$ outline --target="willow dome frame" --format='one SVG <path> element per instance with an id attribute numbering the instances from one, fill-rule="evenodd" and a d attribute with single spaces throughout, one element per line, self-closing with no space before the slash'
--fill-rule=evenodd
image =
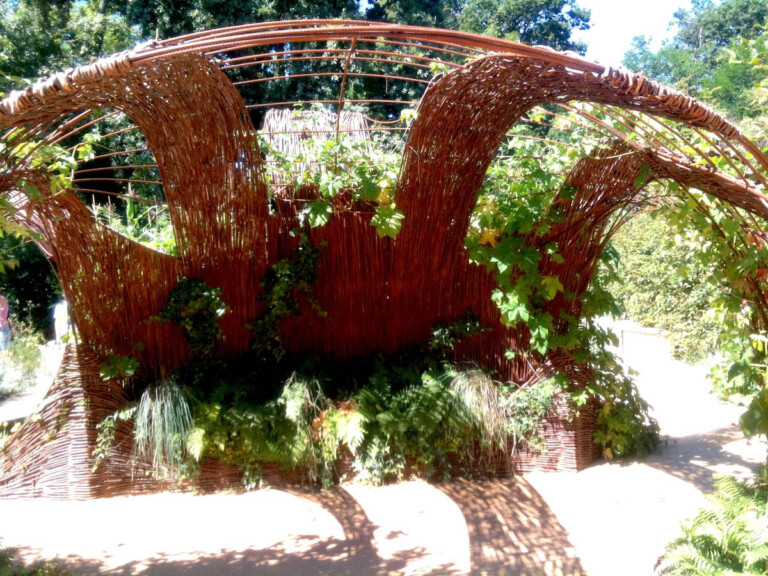
<path id="1" fill-rule="evenodd" d="M 122 391 L 99 380 L 97 365 L 109 353 L 137 355 L 146 378 L 171 373 L 191 357 L 178 327 L 151 322 L 180 278 L 199 278 L 219 288 L 231 311 L 220 322 L 226 335 L 218 352 L 234 357 L 247 349 L 250 334 L 246 323 L 263 311 L 259 286 L 267 269 L 296 246 L 290 216 L 269 208 L 271 190 L 255 127 L 270 109 L 316 104 L 333 116 L 323 127 L 271 127 L 270 134 L 400 133 L 403 140 L 402 166 L 395 199 L 406 220 L 396 240 L 377 238 L 366 210 L 349 210 L 335 215 L 327 225 L 312 231 L 312 242 L 327 242 L 315 292 L 328 317 L 287 318 L 280 326 L 292 353 L 310 351 L 339 359 L 376 351 L 393 352 L 424 341 L 436 324 L 453 321 L 470 308 L 491 330 L 457 347 L 457 357 L 478 362 L 517 382 L 529 381 L 540 370 L 565 370 L 577 387 L 590 380 L 589 371 L 562 353 L 542 358 L 539 367 L 503 356 L 507 348 L 526 350 L 528 334 L 502 325 L 489 295 L 496 285 L 492 275 L 468 262 L 464 245 L 476 194 L 503 139 L 536 138 L 515 130 L 536 109 L 549 116 L 563 115 L 604 145 L 572 165 L 565 180 L 577 194 L 556 199 L 565 217 L 546 234 L 525 239 L 532 247 L 557 242 L 565 261 L 542 260 L 542 273 L 560 278 L 566 292 L 579 295 L 588 287 L 607 238 L 640 201 L 639 174 L 647 172 L 644 181 L 673 180 L 684 188 L 701 189 L 729 207 L 742 224 L 768 217 L 765 192 L 768 158 L 732 124 L 690 97 L 636 75 L 548 49 L 453 31 L 349 21 L 299 21 L 263 23 L 202 32 L 142 46 L 59 74 L 12 95 L 0 103 L 0 128 L 6 130 L 0 155 L 0 191 L 16 208 L 14 219 L 41 235 L 40 246 L 53 260 L 79 332 L 36 423 L 26 423 L 9 448 L 12 456 L 0 462 L 0 494 L 86 497 L 150 488 L 131 474 L 126 455 L 95 475 L 89 474 L 96 424 L 122 404 Z M 129 240 L 95 222 L 80 198 L 91 194 L 168 204 L 179 255 L 161 254 Z M 75 149 L 88 131 L 101 126 L 101 144 L 109 149 L 76 172 L 73 191 L 52 194 L 46 173 L 30 164 L 35 147 L 55 143 Z M 550 440 L 550 453 L 535 464 L 548 468 L 581 469 L 594 457 L 594 416 L 585 411 L 578 420 L 560 421 Z M 557 297 L 547 306 L 579 317 L 579 301 Z M 34 199 L 20 192 L 19 181 L 33 184 L 42 196 Z M 762 279 L 747 279 L 765 310 Z M 418 115 L 409 125 L 401 121 L 400 109 L 415 107 Z M 687 135 L 692 132 L 709 144 L 704 152 Z M 128 118 L 133 124 L 108 128 L 114 118 Z M 139 198 L 131 191 L 142 185 L 149 193 Z M 351 107 L 363 124 L 348 120 Z M 212 475 L 232 479 L 232 470 Z"/>

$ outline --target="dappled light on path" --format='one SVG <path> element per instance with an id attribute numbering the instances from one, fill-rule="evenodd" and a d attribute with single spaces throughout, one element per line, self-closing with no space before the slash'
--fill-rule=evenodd
<path id="1" fill-rule="evenodd" d="M 252 493 L 197 496 L 186 494 L 165 494 L 86 501 L 0 500 L 0 513 L 8 530 L 2 535 L 5 545 L 17 547 L 27 562 L 57 557 L 77 575 L 104 574 L 189 575 L 234 574 L 286 575 L 305 574 L 352 575 L 381 574 L 457 574 L 480 573 L 528 576 L 585 574 L 566 533 L 539 494 L 522 478 L 481 482 L 457 481 L 435 486 L 416 481 L 378 488 L 353 484 L 324 491 L 294 491 L 264 490 Z"/>
<path id="2" fill-rule="evenodd" d="M 642 397 L 650 403 L 665 438 L 656 453 L 639 462 L 625 461 L 604 462 L 579 473 L 546 474 L 537 472 L 526 477 L 540 493 L 569 533 L 585 569 L 592 576 L 653 576 L 656 562 L 668 543 L 678 535 L 680 522 L 693 516 L 705 502 L 704 494 L 714 490 L 714 475 L 726 473 L 744 478 L 750 476 L 759 463 L 765 461 L 766 447 L 763 442 L 746 440 L 736 423 L 743 409 L 720 401 L 710 394 L 711 385 L 706 379 L 707 368 L 703 365 L 692 366 L 671 359 L 668 343 L 661 335 L 622 321 L 614 327 L 620 342 L 619 352 L 627 364 L 638 371 L 637 384 Z"/>
<path id="3" fill-rule="evenodd" d="M 548 574 L 569 575 L 586 574 L 565 531 L 541 495 L 527 481 L 519 479 L 489 481 L 458 481 L 437 486 L 458 505 L 467 519 L 472 571 L 485 574 L 525 575 Z"/>
<path id="4" fill-rule="evenodd" d="M 765 444 L 745 440 L 735 423 L 741 409 L 721 403 L 709 395 L 703 367 L 673 362 L 662 338 L 623 333 L 624 354 L 639 371 L 638 388 L 652 405 L 666 439 L 658 451 L 642 462 L 605 462 L 578 473 L 537 473 L 501 480 L 459 480 L 433 485 L 416 480 L 383 487 L 349 484 L 327 490 L 264 490 L 243 494 L 162 494 L 83 501 L 0 500 L 0 538 L 5 546 L 16 546 L 28 562 L 59 557 L 77 575 L 258 575 L 498 574 L 507 576 L 572 575 L 607 576 L 650 576 L 667 543 L 677 536 L 680 521 L 694 515 L 713 486 L 714 473 L 747 476 L 765 457 Z"/>
<path id="5" fill-rule="evenodd" d="M 647 459 L 645 464 L 693 485 L 697 490 L 707 493 L 713 492 L 715 488 L 714 479 L 716 474 L 729 474 L 746 480 L 753 475 L 755 466 L 761 462 L 759 455 L 763 450 L 757 440 L 748 443 L 737 426 L 729 426 L 708 432 L 668 440 L 663 450 Z"/>

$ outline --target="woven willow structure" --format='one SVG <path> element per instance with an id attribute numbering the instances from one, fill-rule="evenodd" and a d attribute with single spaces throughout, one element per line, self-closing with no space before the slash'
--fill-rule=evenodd
<path id="1" fill-rule="evenodd" d="M 99 380 L 97 365 L 108 354 L 129 354 L 139 359 L 143 378 L 159 378 L 172 373 L 191 358 L 178 326 L 147 321 L 165 306 L 169 292 L 183 276 L 220 288 L 230 310 L 221 320 L 220 355 L 233 358 L 246 352 L 251 334 L 246 324 L 264 310 L 260 284 L 267 269 L 295 247 L 293 212 L 275 207 L 275 198 L 292 201 L 260 152 L 256 129 L 263 126 L 266 141 L 287 153 L 309 133 L 330 138 L 344 132 L 363 142 L 377 132 L 402 136 L 403 159 L 395 199 L 406 220 L 396 239 L 378 237 L 365 207 L 347 207 L 310 234 L 313 243 L 326 242 L 314 293 L 326 314 L 284 318 L 280 327 L 290 353 L 312 352 L 336 360 L 377 352 L 392 353 L 427 340 L 436 324 L 452 322 L 470 308 L 490 330 L 458 345 L 455 356 L 496 370 L 505 378 L 524 384 L 543 370 L 565 370 L 576 387 L 589 381 L 591 375 L 564 354 L 550 355 L 539 366 L 503 355 L 507 349 L 526 350 L 529 336 L 524 330 L 503 327 L 490 296 L 497 283 L 489 272 L 469 262 L 464 244 L 478 190 L 500 146 L 534 112 L 563 117 L 604 145 L 568 168 L 566 182 L 576 194 L 556 200 L 564 218 L 543 235 L 530 234 L 527 245 L 542 247 L 556 241 L 565 261 L 541 260 L 541 273 L 561 279 L 565 293 L 581 294 L 589 287 L 606 240 L 643 200 L 636 178 L 650 168 L 646 181 L 674 180 L 684 190 L 698 188 L 724 203 L 742 226 L 768 217 L 765 189 L 768 160 L 735 126 L 689 97 L 635 75 L 547 49 L 453 31 L 347 21 L 304 21 L 257 24 L 198 33 L 145 45 L 54 76 L 4 100 L 0 106 L 4 142 L 27 142 L 29 147 L 6 146 L 0 158 L 0 193 L 15 205 L 15 220 L 41 235 L 40 245 L 54 263 L 79 334 L 38 417 L 29 420 L 9 444 L 0 463 L 0 494 L 87 497 L 158 488 L 128 464 L 129 447 L 95 475 L 90 473 L 96 423 L 123 403 L 122 389 Z M 95 195 L 168 203 L 178 254 L 167 255 L 130 241 L 95 221 L 82 199 Z M 93 127 L 102 127 L 97 157 L 75 174 L 74 189 L 52 194 L 47 173 L 31 164 L 34 148 L 50 142 L 72 147 Z M 519 465 L 580 470 L 594 457 L 594 416 L 585 410 L 577 420 L 552 423 L 547 456 Z M 200 481 L 208 486 L 227 485 L 238 473 L 212 463 Z M 545 305 L 557 320 L 562 311 L 579 318 L 579 301 L 558 296 Z M 685 136 L 693 131 L 712 145 L 705 154 Z M 403 108 L 416 108 L 418 115 L 409 126 L 397 120 Z M 296 103 L 320 105 L 321 112 L 288 113 Z M 31 197 L 18 188 L 20 180 L 34 184 L 42 196 Z M 746 278 L 755 295 L 764 293 L 761 279 Z M 129 127 L 109 128 L 118 117 L 131 119 Z M 152 193 L 137 197 L 132 191 L 141 186 Z"/>

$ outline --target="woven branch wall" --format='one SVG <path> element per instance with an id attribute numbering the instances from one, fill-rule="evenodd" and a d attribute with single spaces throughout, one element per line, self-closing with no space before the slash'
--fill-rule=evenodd
<path id="1" fill-rule="evenodd" d="M 169 292 L 182 277 L 198 278 L 220 289 L 230 311 L 222 318 L 221 356 L 235 357 L 246 351 L 251 333 L 246 325 L 263 311 L 261 280 L 271 265 L 290 254 L 298 241 L 289 233 L 295 224 L 286 212 L 270 209 L 271 191 L 254 124 L 266 109 L 267 138 L 294 147 L 304 133 L 349 133 L 362 140 L 378 129 L 404 132 L 403 162 L 395 199 L 406 220 L 397 239 L 377 237 L 369 210 L 345 210 L 311 233 L 312 243 L 326 242 L 314 294 L 327 317 L 308 312 L 281 321 L 282 338 L 292 353 L 312 352 L 336 360 L 377 352 L 391 353 L 425 341 L 436 325 L 456 320 L 470 308 L 490 330 L 459 345 L 455 356 L 497 370 L 504 378 L 525 383 L 539 369 L 567 371 L 577 387 L 591 378 L 564 355 L 550 355 L 538 367 L 520 359 L 505 359 L 506 349 L 526 350 L 528 333 L 503 326 L 490 296 L 497 284 L 491 274 L 469 262 L 464 244 L 478 189 L 502 141 L 531 110 L 546 104 L 577 110 L 582 120 L 612 143 L 573 164 L 565 182 L 576 193 L 556 200 L 564 218 L 541 237 L 532 233 L 525 243 L 538 248 L 557 241 L 565 262 L 541 261 L 542 274 L 559 277 L 566 293 L 581 294 L 589 287 L 602 249 L 615 228 L 615 217 L 638 200 L 637 177 L 649 166 L 648 181 L 671 179 L 686 187 L 700 189 L 756 218 L 766 219 L 768 209 L 764 191 L 768 161 L 735 127 L 695 100 L 640 77 L 548 50 L 459 32 L 353 22 L 308 21 L 260 24 L 207 32 L 147 45 L 52 77 L 0 102 L 0 127 L 31 143 L 73 142 L 83 130 L 118 113 L 131 118 L 133 131 L 143 136 L 159 180 L 154 183 L 169 207 L 179 256 L 164 255 L 131 241 L 95 222 L 81 199 L 84 193 L 100 192 L 93 179 L 114 184 L 121 178 L 88 178 L 87 169 L 75 175 L 76 190 L 51 194 L 45 174 L 36 173 L 9 145 L 1 154 L 0 190 L 17 206 L 16 219 L 44 236 L 41 244 L 54 261 L 83 344 L 97 360 L 111 353 L 137 355 L 145 378 L 164 377 L 189 360 L 190 353 L 177 326 L 148 321 L 164 307 Z M 287 121 L 285 110 L 293 101 L 259 101 L 260 86 L 304 78 L 337 80 L 339 92 L 302 101 L 326 106 L 325 113 Z M 594 456 L 589 413 L 576 425 L 572 444 L 554 459 L 561 468 L 582 468 Z M 99 386 L 87 370 L 78 389 L 71 353 L 49 401 L 64 405 L 74 393 L 91 397 Z M 686 126 L 706 136 L 736 171 L 728 175 L 692 147 L 674 126 Z M 367 99 L 359 92 L 368 80 L 410 87 L 410 99 Z M 560 296 L 546 304 L 555 319 L 561 311 L 579 318 L 579 299 Z M 394 127 L 392 108 L 415 105 L 418 115 L 409 126 Z M 18 466 L 4 491 L 27 485 L 35 493 L 45 493 L 43 480 L 17 480 Z M 282 74 L 277 67 L 289 61 L 315 66 L 307 74 Z M 71 484 L 78 495 L 112 492 L 110 488 L 78 488 L 90 482 L 78 476 Z M 42 197 L 28 199 L 17 191 L 19 179 L 35 183 Z M 140 488 L 119 465 L 107 480 Z M 623 133 L 602 120 L 607 110 L 633 128 Z M 434 78 L 424 72 L 437 62 L 448 71 Z M 371 62 L 397 70 L 366 71 Z M 74 435 L 77 421 L 73 411 L 68 419 Z M 41 451 L 64 450 L 51 443 Z M 110 134 L 117 142 L 127 129 Z M 78 457 L 86 463 L 90 457 L 85 449 Z M 368 116 L 377 108 L 385 117 Z M 365 109 L 353 114 L 345 106 Z"/>

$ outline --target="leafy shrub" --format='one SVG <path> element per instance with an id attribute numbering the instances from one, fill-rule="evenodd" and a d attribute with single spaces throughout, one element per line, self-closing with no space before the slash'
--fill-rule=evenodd
<path id="1" fill-rule="evenodd" d="M 432 338 L 421 346 L 387 358 L 371 356 L 335 366 L 320 359 L 289 358 L 280 339 L 279 321 L 287 315 L 300 315 L 304 299 L 323 314 L 311 296 L 322 246 L 312 244 L 304 232 L 291 256 L 274 263 L 262 281 L 265 312 L 249 324 L 253 332 L 250 353 L 232 362 L 214 357 L 215 343 L 222 336 L 217 320 L 226 308 L 219 291 L 196 280 L 184 280 L 174 289 L 160 318 L 178 323 L 196 356 L 173 377 L 191 401 L 192 427 L 185 432 L 162 425 L 152 428 L 151 420 L 179 414 L 148 411 L 145 428 L 171 435 L 170 441 L 151 440 L 145 455 L 170 468 L 174 450 L 177 466 L 189 456 L 195 461 L 209 455 L 242 468 L 246 486 L 258 484 L 261 463 L 268 462 L 305 470 L 311 480 L 327 484 L 337 481 L 335 463 L 340 453 L 351 453 L 358 476 L 377 482 L 403 475 L 408 457 L 428 476 L 447 475 L 450 457 L 457 455 L 467 471 L 486 465 L 513 437 L 519 445 L 535 450 L 544 448 L 541 424 L 552 411 L 557 393 L 577 406 L 597 400 L 603 405 L 597 439 L 603 444 L 607 457 L 647 451 L 659 433 L 628 377 L 616 371 L 617 361 L 605 351 L 608 339 L 599 332 L 592 318 L 613 311 L 616 305 L 599 277 L 578 304 L 584 319 L 571 316 L 555 319 L 548 304 L 557 298 L 571 299 L 559 278 L 541 273 L 538 263 L 544 258 L 563 263 L 556 241 L 542 249 L 525 244 L 533 232 L 545 233 L 559 215 L 551 213 L 556 194 L 566 197 L 574 191 L 563 185 L 563 171 L 579 154 L 566 146 L 544 156 L 525 143 L 521 154 L 510 144 L 509 155 L 494 162 L 482 187 L 466 243 L 473 261 L 495 273 L 500 288 L 493 293 L 503 323 L 530 335 L 529 350 L 508 352 L 509 357 L 519 353 L 544 366 L 549 353 L 557 351 L 570 356 L 582 371 L 595 373 L 595 384 L 575 393 L 561 374 L 524 388 L 494 382 L 491 376 L 477 369 L 459 370 L 445 361 L 457 341 L 487 329 L 469 312 L 451 325 L 434 327 Z M 342 139 L 324 142 L 305 141 L 306 151 L 291 159 L 266 145 L 263 149 L 275 166 L 274 176 L 285 179 L 288 187 L 279 194 L 306 193 L 310 196 L 298 217 L 303 226 L 322 226 L 335 211 L 352 208 L 376 213 L 372 220 L 380 235 L 394 236 L 401 225 L 392 198 L 397 174 L 392 167 L 372 161 L 375 150 Z M 307 166 L 319 163 L 320 170 L 296 172 L 296 166 Z M 105 444 L 112 424 L 104 422 Z M 564 319 L 568 330 L 555 329 Z"/>
<path id="2" fill-rule="evenodd" d="M 603 456 L 608 459 L 616 457 L 644 456 L 650 454 L 658 447 L 660 440 L 660 429 L 658 423 L 650 414 L 650 408 L 646 401 L 641 397 L 630 372 L 627 372 L 616 356 L 606 345 L 610 341 L 615 347 L 618 343 L 614 333 L 593 325 L 589 330 L 591 345 L 588 350 L 589 365 L 595 367 L 592 373 L 593 378 L 583 391 L 572 394 L 572 401 L 579 407 L 591 402 L 597 405 L 597 429 L 594 435 L 595 442 L 603 447 Z"/>
<path id="3" fill-rule="evenodd" d="M 223 336 L 218 320 L 226 313 L 227 307 L 221 297 L 220 289 L 210 287 L 201 280 L 184 278 L 180 281 L 169 294 L 168 303 L 159 316 L 160 320 L 174 322 L 182 328 L 184 337 L 192 350 L 198 355 L 207 356 L 212 354 L 217 341 Z"/>
<path id="4" fill-rule="evenodd" d="M 249 325 L 253 333 L 251 347 L 258 355 L 270 357 L 280 362 L 285 353 L 278 326 L 278 322 L 286 315 L 299 315 L 301 311 L 299 296 L 306 298 L 314 310 L 321 316 L 325 315 L 312 294 L 311 288 L 317 277 L 317 268 L 320 263 L 320 254 L 325 244 L 313 245 L 306 233 L 301 233 L 298 245 L 292 252 L 291 257 L 279 260 L 266 273 L 261 284 L 264 291 L 262 298 L 267 304 L 265 311 Z"/>
<path id="5" fill-rule="evenodd" d="M 259 141 L 260 150 L 268 157 L 273 166 L 274 174 L 285 181 L 288 189 L 295 191 L 313 188 L 315 197 L 299 213 L 300 224 L 315 227 L 325 225 L 335 212 L 350 209 L 366 209 L 374 212 L 371 223 L 376 229 L 379 237 L 396 237 L 402 226 L 404 215 L 393 202 L 400 169 L 401 156 L 387 151 L 382 146 L 355 140 L 348 134 L 341 133 L 330 139 L 311 136 L 300 141 L 301 150 L 296 156 L 286 155 L 264 138 Z M 299 110 L 295 112 L 298 117 L 306 113 Z M 308 170 L 310 166 L 320 167 L 315 170 Z M 323 112 L 321 107 L 317 112 Z"/>
<path id="6" fill-rule="evenodd" d="M 709 504 L 697 514 L 694 519 L 683 524 L 681 535 L 669 545 L 659 567 L 660 573 L 678 576 L 697 576 L 731 574 L 764 575 L 768 573 L 768 472 L 764 467 L 751 485 L 728 476 L 720 476 L 716 482 L 716 492 L 708 498 Z"/>
<path id="7" fill-rule="evenodd" d="M 18 555 L 16 549 L 0 547 L 0 576 L 73 576 L 70 572 L 64 570 L 58 561 L 49 561 L 36 568 L 24 568 L 23 564 L 18 560 Z"/>
<path id="8" fill-rule="evenodd" d="M 177 255 L 177 248 L 173 229 L 170 219 L 169 211 L 167 206 L 152 206 L 143 210 L 138 210 L 134 199 L 126 199 L 125 214 L 119 213 L 114 204 L 100 205 L 94 204 L 92 208 L 94 219 L 122 235 L 138 243 L 157 251 L 172 255 Z"/>
<path id="9" fill-rule="evenodd" d="M 542 429 L 546 418 L 552 415 L 555 405 L 556 391 L 562 388 L 562 383 L 557 382 L 556 378 L 541 381 L 529 386 L 521 387 L 505 386 L 501 391 L 502 400 L 506 406 L 509 419 L 509 432 L 513 439 L 514 445 L 526 448 L 534 452 L 544 450 L 545 442 Z"/>
<path id="10" fill-rule="evenodd" d="M 716 297 L 718 288 L 707 282 L 709 272 L 690 258 L 688 248 L 679 244 L 661 214 L 654 216 L 646 213 L 634 217 L 613 236 L 612 243 L 619 256 L 618 272 L 608 287 L 627 316 L 645 326 L 658 328 L 668 332 L 673 356 L 686 362 L 695 363 L 705 359 L 717 350 L 716 339 L 719 329 L 714 315 L 709 312 Z"/>
<path id="11" fill-rule="evenodd" d="M 42 336 L 29 324 L 15 321 L 12 325 L 8 350 L 0 352 L 0 387 L 9 390 L 26 387 L 35 384 L 38 369 L 40 365 L 41 357 L 39 347 L 43 342 Z"/>
<path id="12" fill-rule="evenodd" d="M 247 487 L 254 487 L 258 482 L 261 462 L 276 462 L 290 469 L 303 468 L 311 481 L 329 485 L 338 480 L 335 465 L 342 445 L 354 453 L 362 440 L 361 417 L 352 404 L 336 405 L 325 396 L 318 379 L 303 377 L 295 373 L 288 378 L 279 397 L 260 406 L 235 406 L 227 408 L 219 404 L 200 404 L 195 409 L 195 427 L 188 437 L 188 451 L 198 459 L 207 454 L 239 467 L 245 471 L 244 481 Z"/>
<path id="13" fill-rule="evenodd" d="M 402 476 L 405 468 L 405 455 L 413 457 L 427 476 L 449 476 L 449 454 L 456 454 L 467 471 L 485 467 L 494 453 L 506 450 L 509 436 L 535 449 L 541 447 L 540 424 L 531 423 L 532 418 L 547 416 L 551 411 L 553 394 L 546 384 L 534 391 L 523 391 L 501 386 L 478 368 L 462 371 L 444 363 L 441 368 L 424 371 L 419 382 L 413 382 L 398 391 L 393 389 L 392 379 L 381 366 L 371 379 L 370 386 L 360 391 L 356 398 L 365 422 L 364 438 L 354 466 L 360 478 L 375 483 Z"/>

